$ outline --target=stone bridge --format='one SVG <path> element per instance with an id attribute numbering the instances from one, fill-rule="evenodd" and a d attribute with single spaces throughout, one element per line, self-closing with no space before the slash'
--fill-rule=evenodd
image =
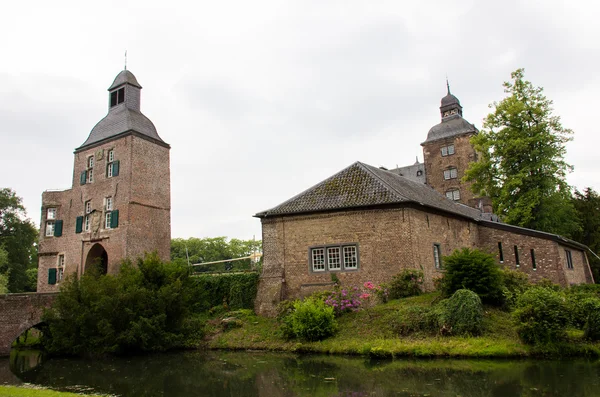
<path id="1" fill-rule="evenodd" d="M 9 356 L 12 342 L 19 336 L 28 329 L 40 323 L 43 309 L 50 307 L 58 293 L 24 293 L 20 294 L 12 294 L 0 295 L 0 356 Z"/>

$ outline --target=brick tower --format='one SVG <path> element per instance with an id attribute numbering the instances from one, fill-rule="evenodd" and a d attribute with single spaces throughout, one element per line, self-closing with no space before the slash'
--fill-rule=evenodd
<path id="1" fill-rule="evenodd" d="M 449 84 L 447 84 L 447 95 L 442 98 L 440 108 L 441 122 L 430 129 L 426 140 L 422 142 L 426 180 L 427 184 L 450 199 L 474 207 L 479 208 L 485 212 L 492 212 L 488 198 L 476 198 L 471 189 L 472 183 L 461 181 L 464 175 L 469 163 L 477 160 L 477 154 L 470 142 L 471 137 L 478 133 L 477 128 L 462 117 L 462 107 L 457 97 L 451 94 Z"/>
<path id="2" fill-rule="evenodd" d="M 42 211 L 39 249 L 38 292 L 55 291 L 66 274 L 82 275 L 91 265 L 98 264 L 104 272 L 117 273 L 121 261 L 126 258 L 135 260 L 146 252 L 157 251 L 162 260 L 168 260 L 170 255 L 170 146 L 160 138 L 153 123 L 140 111 L 140 96 L 142 87 L 130 71 L 124 70 L 117 75 L 109 89 L 109 113 L 96 124 L 83 144 L 75 150 L 72 188 L 64 191 L 45 191 L 42 195 Z"/>

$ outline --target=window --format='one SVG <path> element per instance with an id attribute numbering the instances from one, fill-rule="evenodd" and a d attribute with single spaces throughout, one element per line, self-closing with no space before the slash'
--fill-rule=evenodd
<path id="1" fill-rule="evenodd" d="M 112 213 L 110 212 L 106 212 L 105 215 L 105 229 L 110 229 L 111 227 L 111 217 Z"/>
<path id="2" fill-rule="evenodd" d="M 106 174 L 107 178 L 109 178 L 114 177 L 119 175 L 119 161 L 115 159 L 115 154 L 113 148 L 108 151 L 107 159 L 107 163 Z"/>
<path id="3" fill-rule="evenodd" d="M 87 168 L 84 172 L 83 170 L 80 180 L 81 184 L 90 183 L 94 182 L 93 181 L 93 169 L 95 161 L 94 160 L 94 156 L 92 155 L 87 158 L 87 162 L 86 163 Z"/>
<path id="4" fill-rule="evenodd" d="M 357 269 L 358 263 L 357 255 L 357 251 L 355 246 L 345 246 L 344 248 L 343 246 L 344 260 L 344 267 L 346 270 L 351 269 Z"/>
<path id="5" fill-rule="evenodd" d="M 86 215 L 84 219 L 84 229 L 85 231 L 89 231 L 90 229 L 90 215 Z"/>
<path id="6" fill-rule="evenodd" d="M 451 200 L 456 201 L 460 200 L 460 192 L 458 189 L 454 189 L 446 192 L 446 197 Z"/>
<path id="7" fill-rule="evenodd" d="M 514 245 L 514 251 L 516 267 L 518 267 L 520 266 L 520 262 L 519 255 L 518 246 L 516 245 Z"/>
<path id="8" fill-rule="evenodd" d="M 52 220 L 56 219 L 57 209 L 55 208 L 48 208 L 47 211 L 47 217 L 46 215 L 47 220 Z"/>
<path id="9" fill-rule="evenodd" d="M 418 177 L 423 175 L 423 171 L 422 170 L 418 170 L 416 174 L 417 178 Z"/>
<path id="10" fill-rule="evenodd" d="M 446 170 L 444 170 L 444 179 L 446 180 L 453 179 L 457 178 L 457 168 L 453 167 Z"/>
<path id="11" fill-rule="evenodd" d="M 92 183 L 93 181 L 93 169 L 88 169 L 87 172 L 87 183 Z"/>
<path id="12" fill-rule="evenodd" d="M 57 282 L 58 282 L 62 280 L 64 276 L 65 256 L 64 254 L 60 254 L 59 256 L 58 254 L 57 267 L 57 273 L 56 278 Z"/>
<path id="13" fill-rule="evenodd" d="M 85 202 L 85 213 L 88 214 L 92 212 L 91 201 L 92 200 L 89 200 Z"/>
<path id="14" fill-rule="evenodd" d="M 567 268 L 569 269 L 573 269 L 572 255 L 570 250 L 565 250 L 566 260 Z"/>
<path id="15" fill-rule="evenodd" d="M 88 170 L 89 168 L 93 168 L 94 164 L 94 157 L 93 155 L 89 157 L 88 156 L 87 165 Z"/>
<path id="16" fill-rule="evenodd" d="M 535 254 L 534 249 L 531 249 L 530 251 L 531 255 L 531 259 L 532 265 L 533 270 L 536 270 L 537 268 L 535 257 Z"/>
<path id="17" fill-rule="evenodd" d="M 441 257 L 442 259 L 441 252 L 441 248 L 440 244 L 433 244 L 433 249 L 434 265 L 436 269 L 442 269 L 442 262 Z"/>
<path id="18" fill-rule="evenodd" d="M 107 211 L 111 211 L 113 208 L 113 201 L 112 197 L 106 197 L 105 200 L 105 210 Z"/>
<path id="19" fill-rule="evenodd" d="M 312 270 L 315 272 L 320 272 L 325 271 L 325 249 L 323 248 L 314 248 L 316 249 L 312 249 Z"/>
<path id="20" fill-rule="evenodd" d="M 47 237 L 54 236 L 55 222 L 53 221 L 47 221 L 46 223 L 45 236 Z"/>
<path id="21" fill-rule="evenodd" d="M 500 263 L 503 263 L 504 261 L 503 253 L 502 244 L 501 242 L 498 242 L 499 257 Z"/>
<path id="22" fill-rule="evenodd" d="M 445 146 L 441 148 L 441 154 L 443 157 L 447 156 L 452 155 L 455 153 L 455 149 L 453 144 L 447 146 Z"/>
<path id="23" fill-rule="evenodd" d="M 119 90 L 114 91 L 110 93 L 110 107 L 111 107 L 115 106 L 124 102 L 125 90 L 124 88 L 120 88 Z"/>
<path id="24" fill-rule="evenodd" d="M 330 271 L 341 270 L 340 249 L 340 247 L 329 247 L 327 250 L 328 257 L 327 260 L 328 263 L 328 267 Z"/>
<path id="25" fill-rule="evenodd" d="M 336 271 L 340 271 L 344 270 L 349 271 L 358 269 L 358 248 L 356 244 L 348 244 L 346 245 L 335 245 L 311 248 L 309 256 L 310 266 L 312 272 Z"/>

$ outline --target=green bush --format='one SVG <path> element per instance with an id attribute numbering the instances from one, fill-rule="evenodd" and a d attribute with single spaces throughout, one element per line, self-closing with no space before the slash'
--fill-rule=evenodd
<path id="1" fill-rule="evenodd" d="M 97 272 L 88 271 L 79 279 L 70 276 L 62 283 L 60 291 L 52 307 L 45 312 L 42 319 L 46 323 L 41 342 L 50 353 L 72 355 L 91 355 L 111 353 L 122 354 L 133 352 L 151 352 L 192 346 L 198 343 L 203 335 L 204 325 L 189 309 L 192 302 L 193 288 L 187 268 L 170 263 L 162 263 L 155 252 L 139 260 L 137 266 L 125 261 L 117 275 L 101 275 Z"/>
<path id="2" fill-rule="evenodd" d="M 584 328 L 584 338 L 594 341 L 600 340 L 600 299 L 595 297 L 586 299 L 583 303 L 584 308 L 587 313 L 587 319 Z"/>
<path id="3" fill-rule="evenodd" d="M 496 305 L 501 305 L 503 302 L 503 293 L 502 274 L 499 267 L 492 256 L 477 249 L 472 249 L 464 248 L 461 250 L 455 250 L 451 255 L 444 258 L 445 272 L 442 282 L 442 291 L 444 296 L 448 297 L 452 296 L 455 292 L 461 289 L 467 289 L 476 293 L 484 303 Z"/>
<path id="4" fill-rule="evenodd" d="M 565 330 L 570 320 L 567 306 L 564 295 L 560 292 L 549 288 L 535 286 L 525 291 L 517 301 L 516 309 L 513 315 L 517 323 L 517 329 L 519 336 L 524 343 L 534 345 L 545 345 L 560 341 L 565 337 Z"/>
<path id="5" fill-rule="evenodd" d="M 527 274 L 519 271 L 508 269 L 502 269 L 503 288 L 502 289 L 504 304 L 506 308 L 510 309 L 514 308 L 518 299 L 531 285 Z"/>
<path id="6" fill-rule="evenodd" d="M 309 341 L 316 341 L 324 339 L 334 334 L 337 330 L 337 323 L 335 319 L 333 308 L 326 305 L 323 301 L 315 299 L 309 298 L 303 301 L 296 301 L 294 304 L 294 311 L 283 319 L 282 329 L 285 334 Z"/>
<path id="7" fill-rule="evenodd" d="M 393 331 L 399 335 L 404 336 L 416 333 L 436 334 L 439 330 L 439 312 L 436 307 L 428 307 L 410 306 L 396 312 L 391 321 L 391 327 Z"/>
<path id="8" fill-rule="evenodd" d="M 423 276 L 423 272 L 419 270 L 410 269 L 406 269 L 394 276 L 391 281 L 387 286 L 388 289 L 389 299 L 397 299 L 412 296 L 420 295 L 422 292 Z"/>
<path id="9" fill-rule="evenodd" d="M 595 296 L 600 298 L 600 284 L 577 284 L 579 285 L 574 285 L 570 287 L 569 286 L 568 292 L 571 293 L 581 293 L 586 294 L 591 296 Z"/>
<path id="10" fill-rule="evenodd" d="M 446 333 L 454 335 L 481 335 L 483 328 L 483 309 L 481 299 L 475 292 L 465 289 L 459 289 L 452 296 L 443 303 L 443 307 L 439 321 L 442 328 L 442 333 Z"/>
<path id="11" fill-rule="evenodd" d="M 240 309 L 253 309 L 257 291 L 259 275 L 253 271 L 248 273 L 213 275 L 203 275 L 191 277 L 195 282 L 194 301 L 194 312 L 204 312 L 216 306 L 223 306 L 227 309 L 235 310 Z"/>

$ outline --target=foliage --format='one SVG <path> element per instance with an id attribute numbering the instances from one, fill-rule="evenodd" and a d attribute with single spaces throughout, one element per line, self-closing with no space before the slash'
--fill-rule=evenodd
<path id="1" fill-rule="evenodd" d="M 581 221 L 582 228 L 574 233 L 571 237 L 575 240 L 589 247 L 596 254 L 600 254 L 600 195 L 589 187 L 582 192 L 575 190 L 572 201 Z M 588 253 L 588 258 L 595 282 L 600 284 L 600 259 L 595 255 Z"/>
<path id="2" fill-rule="evenodd" d="M 508 96 L 499 102 L 494 102 L 490 107 L 494 110 L 485 118 L 482 131 L 470 140 L 480 155 L 479 161 L 471 163 L 464 178 L 473 182 L 473 192 L 492 198 L 494 212 L 509 224 L 569 236 L 579 229 L 577 214 L 570 199 L 570 189 L 566 182 L 566 174 L 573 168 L 563 160 L 566 153 L 565 144 L 571 139 L 572 131 L 563 127 L 558 116 L 553 115 L 552 102 L 543 95 L 543 88 L 533 86 L 531 82 L 524 80 L 524 69 L 518 69 L 511 74 L 512 82 L 504 82 L 503 87 Z"/>
<path id="3" fill-rule="evenodd" d="M 192 277 L 194 286 L 193 309 L 196 312 L 203 312 L 217 306 L 224 306 L 228 309 L 234 310 L 239 309 L 253 309 L 258 286 L 259 275 L 255 272 L 244 273 L 211 275 L 199 275 Z"/>
<path id="4" fill-rule="evenodd" d="M 514 307 L 519 297 L 531 286 L 528 275 L 526 273 L 510 269 L 501 269 L 502 274 L 503 286 L 502 290 L 505 307 L 510 309 Z"/>
<path id="5" fill-rule="evenodd" d="M 438 333 L 440 328 L 439 324 L 440 312 L 439 307 L 408 306 L 408 307 L 398 311 L 391 321 L 391 327 L 394 332 L 400 335 L 404 336 L 416 333 L 422 333 L 433 334 Z"/>
<path id="6" fill-rule="evenodd" d="M 587 313 L 587 317 L 586 322 L 584 326 L 584 338 L 596 341 L 600 340 L 600 298 L 587 298 L 583 303 L 584 308 Z"/>
<path id="7" fill-rule="evenodd" d="M 6 273 L 4 273 L 0 272 L 0 294 L 4 294 L 8 293 L 8 283 L 9 279 L 7 274 L 5 274 L 9 272 L 7 270 Z M 8 253 L 0 245 L 0 269 L 8 264 Z"/>
<path id="8" fill-rule="evenodd" d="M 8 275 L 8 288 L 10 292 L 23 292 L 27 283 L 26 269 L 32 267 L 37 267 L 37 250 L 35 245 L 37 240 L 38 233 L 36 228 L 30 220 L 26 218 L 25 208 L 22 204 L 22 199 L 16 195 L 14 191 L 8 188 L 0 188 L 0 248 L 3 248 L 7 254 L 7 260 L 4 264 L 0 263 L 0 274 Z"/>
<path id="9" fill-rule="evenodd" d="M 536 286 L 527 290 L 517 301 L 517 307 L 514 313 L 514 317 L 517 322 L 517 331 L 519 336 L 524 343 L 534 345 L 546 345 L 555 343 L 564 339 L 566 327 L 569 322 L 568 308 L 566 304 L 564 295 L 561 292 L 548 288 Z"/>
<path id="10" fill-rule="evenodd" d="M 338 285 L 336 285 L 333 291 L 329 293 L 324 301 L 326 305 L 332 308 L 336 316 L 339 316 L 345 313 L 358 310 L 362 304 L 361 297 L 361 292 L 358 287 L 343 288 Z"/>
<path id="11" fill-rule="evenodd" d="M 480 297 L 474 292 L 467 289 L 459 289 L 449 299 L 443 302 L 443 309 L 439 320 L 441 325 L 441 332 L 456 335 L 480 335 L 483 330 L 483 307 Z"/>
<path id="12" fill-rule="evenodd" d="M 31 267 L 26 270 L 26 272 L 27 282 L 24 288 L 25 292 L 36 292 L 37 290 L 37 286 L 38 268 L 36 267 Z"/>
<path id="13" fill-rule="evenodd" d="M 394 276 L 389 284 L 389 299 L 397 299 L 412 296 L 416 296 L 422 294 L 423 275 L 423 271 L 412 269 L 406 269 Z"/>
<path id="14" fill-rule="evenodd" d="M 503 303 L 502 284 L 502 274 L 500 269 L 491 255 L 476 249 L 463 248 L 462 250 L 455 250 L 451 255 L 444 258 L 445 268 L 446 270 L 442 282 L 442 291 L 444 296 L 451 296 L 460 289 L 468 289 L 478 294 L 482 301 L 487 304 L 500 305 Z"/>
<path id="15" fill-rule="evenodd" d="M 294 304 L 294 311 L 284 318 L 285 327 L 294 337 L 310 341 L 316 341 L 324 339 L 334 334 L 337 330 L 337 321 L 336 323 L 333 307 L 327 305 L 321 300 L 309 298 L 303 301 L 296 301 Z"/>
<path id="16" fill-rule="evenodd" d="M 153 253 L 138 261 L 136 267 L 130 262 L 123 262 L 117 275 L 100 275 L 99 271 L 88 271 L 79 279 L 69 276 L 63 283 L 52 308 L 44 313 L 43 320 L 47 325 L 42 338 L 43 345 L 50 353 L 72 355 L 141 352 L 160 351 L 197 344 L 202 337 L 203 324 L 189 311 L 194 287 L 186 267 L 161 262 L 157 254 Z"/>
<path id="17" fill-rule="evenodd" d="M 244 257 L 248 256 L 256 252 L 262 252 L 262 242 L 259 240 L 246 240 L 232 239 L 228 240 L 227 237 L 217 237 L 213 238 L 194 238 L 184 239 L 180 238 L 172 239 L 171 244 L 171 260 L 184 263 L 188 263 L 188 255 L 190 264 L 219 261 Z M 251 269 L 251 259 L 194 267 L 195 272 L 210 272 L 240 270 L 244 270 Z"/>

